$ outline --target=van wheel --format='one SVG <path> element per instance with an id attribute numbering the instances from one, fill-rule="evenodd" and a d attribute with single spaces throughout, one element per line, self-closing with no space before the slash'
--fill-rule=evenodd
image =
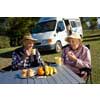
<path id="1" fill-rule="evenodd" d="M 58 53 L 62 51 L 62 46 L 61 42 L 57 42 L 56 45 L 56 49 L 55 47 L 56 51 L 57 53 L 58 51 Z"/>

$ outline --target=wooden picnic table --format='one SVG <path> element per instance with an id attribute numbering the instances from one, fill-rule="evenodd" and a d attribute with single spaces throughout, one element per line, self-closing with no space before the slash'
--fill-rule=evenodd
<path id="1" fill-rule="evenodd" d="M 82 84 L 86 82 L 78 76 L 68 68 L 66 66 L 62 65 L 60 66 L 56 66 L 58 72 L 52 76 L 48 76 L 41 78 L 37 77 L 39 76 L 34 76 L 33 78 L 29 78 L 23 79 L 20 77 L 21 70 L 15 71 L 1 72 L 0 73 L 0 84 Z M 37 70 L 37 67 L 34 67 L 36 68 L 32 68 L 35 70 Z"/>

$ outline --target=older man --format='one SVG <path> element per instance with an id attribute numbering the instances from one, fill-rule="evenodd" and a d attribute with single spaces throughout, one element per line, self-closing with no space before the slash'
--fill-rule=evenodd
<path id="1" fill-rule="evenodd" d="M 42 59 L 41 60 L 40 54 L 38 50 L 34 48 L 34 45 L 36 41 L 37 40 L 31 37 L 33 36 L 29 35 L 28 35 L 24 36 L 24 37 L 22 41 L 23 45 L 22 47 L 15 50 L 12 55 L 12 65 L 14 70 L 19 69 L 32 67 L 36 67 L 42 65 L 43 67 L 44 63 Z"/>

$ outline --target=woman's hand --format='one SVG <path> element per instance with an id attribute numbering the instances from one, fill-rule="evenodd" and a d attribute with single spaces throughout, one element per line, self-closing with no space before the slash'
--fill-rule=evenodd
<path id="1" fill-rule="evenodd" d="M 77 58 L 70 50 L 67 54 L 69 59 L 75 62 L 77 62 Z"/>

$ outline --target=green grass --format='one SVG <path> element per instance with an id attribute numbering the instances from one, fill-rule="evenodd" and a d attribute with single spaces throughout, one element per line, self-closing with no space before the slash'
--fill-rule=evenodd
<path id="1" fill-rule="evenodd" d="M 12 51 L 16 49 L 17 48 L 19 47 L 11 47 L 13 48 L 8 48 L 0 49 L 0 54 Z"/>
<path id="2" fill-rule="evenodd" d="M 92 62 L 93 74 L 92 72 L 93 78 L 93 83 L 98 84 L 100 84 L 100 73 L 99 75 L 100 71 L 100 40 L 95 40 L 97 41 L 92 41 L 84 42 L 84 44 L 90 44 L 91 50 L 90 48 L 91 52 Z M 54 58 L 55 56 L 59 56 L 62 54 L 58 53 L 50 53 L 52 54 L 48 53 L 50 54 L 45 55 L 47 54 L 43 55 L 42 54 L 43 60 L 47 61 L 54 62 Z M 6 58 L 2 57 L 0 57 L 0 67 L 4 67 L 9 64 L 10 64 L 11 60 L 11 58 L 7 57 L 9 58 L 4 57 Z M 0 54 L 12 51 L 16 48 L 7 48 L 5 49 L 0 49 Z M 93 34 L 100 34 L 100 31 L 94 31 L 95 33 Z M 86 35 L 84 36 L 89 35 L 91 34 L 88 32 L 84 34 Z"/>
<path id="3" fill-rule="evenodd" d="M 60 58 L 61 54 L 59 53 L 54 53 L 52 54 L 47 55 L 43 55 L 42 54 L 43 60 L 50 62 L 55 62 L 55 61 L 54 57 L 59 56 Z"/>
<path id="4" fill-rule="evenodd" d="M 96 41 L 86 42 L 90 44 L 91 48 L 91 54 L 92 62 L 92 66 L 93 70 L 92 68 L 93 71 L 92 76 L 93 74 L 93 79 L 94 83 L 100 83 L 100 73 L 99 75 L 100 71 L 100 61 L 99 63 L 100 59 L 100 40 L 98 41 Z"/>
<path id="5" fill-rule="evenodd" d="M 100 30 L 99 29 L 97 30 L 84 30 L 83 32 L 84 34 L 82 35 L 87 36 L 95 35 L 99 34 L 100 36 Z"/>
<path id="6" fill-rule="evenodd" d="M 13 48 L 15 47 L 11 48 L 0 49 L 0 69 L 4 68 L 10 65 L 11 65 L 11 52 L 15 50 L 15 49 L 19 47 Z"/>

